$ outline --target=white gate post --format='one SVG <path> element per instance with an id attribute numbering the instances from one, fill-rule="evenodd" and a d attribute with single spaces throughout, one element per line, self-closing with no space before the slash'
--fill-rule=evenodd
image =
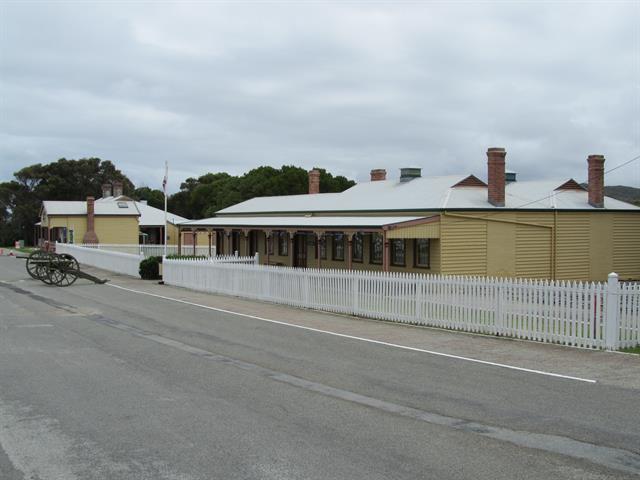
<path id="1" fill-rule="evenodd" d="M 352 278 L 351 285 L 352 305 L 353 315 L 357 315 L 359 311 L 359 300 L 358 296 L 359 294 L 358 275 L 350 272 Z"/>
<path id="2" fill-rule="evenodd" d="M 618 350 L 619 346 L 619 332 L 620 328 L 619 309 L 619 294 L 618 275 L 615 273 L 610 273 L 608 276 L 607 290 L 606 295 L 606 313 L 604 329 L 605 329 L 605 348 L 609 350 Z"/>
<path id="3" fill-rule="evenodd" d="M 424 279 L 417 277 L 415 284 L 416 291 L 415 298 L 415 317 L 416 323 L 422 323 L 422 313 L 423 293 L 423 289 Z"/>
<path id="4" fill-rule="evenodd" d="M 504 335 L 505 328 L 504 321 L 504 311 L 503 288 L 503 279 L 496 279 L 496 297 L 495 314 L 494 325 L 495 335 Z"/>

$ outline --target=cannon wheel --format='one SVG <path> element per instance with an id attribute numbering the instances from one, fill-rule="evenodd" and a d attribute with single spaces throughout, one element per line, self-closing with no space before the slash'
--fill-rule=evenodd
<path id="1" fill-rule="evenodd" d="M 54 266 L 55 258 L 55 254 L 50 254 L 42 261 L 41 266 L 38 270 L 38 272 L 41 276 L 38 278 L 48 285 L 53 285 L 55 280 Z"/>
<path id="2" fill-rule="evenodd" d="M 31 253 L 27 259 L 26 264 L 26 269 L 28 273 L 32 278 L 44 281 L 47 275 L 47 270 L 49 263 L 49 259 L 51 256 L 51 254 L 42 250 L 38 250 Z"/>
<path id="3" fill-rule="evenodd" d="M 73 256 L 66 254 L 60 254 L 52 257 L 49 269 L 49 279 L 52 284 L 57 286 L 64 287 L 72 285 L 78 279 L 79 266 L 78 262 Z"/>

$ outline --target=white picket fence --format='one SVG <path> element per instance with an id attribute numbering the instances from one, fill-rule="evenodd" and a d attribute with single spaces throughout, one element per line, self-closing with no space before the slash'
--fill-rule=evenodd
<path id="1" fill-rule="evenodd" d="M 144 256 L 139 253 L 128 253 L 91 248 L 72 244 L 60 243 L 55 244 L 56 253 L 66 253 L 75 257 L 80 264 L 88 265 L 131 276 L 139 277 L 139 265 Z"/>
<path id="2" fill-rule="evenodd" d="M 257 253 L 253 256 L 224 255 L 219 255 L 202 260 L 194 260 L 197 261 L 221 264 L 244 264 L 259 265 L 259 254 Z M 165 261 L 166 259 L 162 260 Z"/>
<path id="3" fill-rule="evenodd" d="M 184 259 L 164 259 L 163 277 L 164 283 L 205 292 L 224 294 L 294 306 L 362 316 L 392 321 L 439 327 L 583 347 L 616 349 L 640 344 L 640 284 L 619 284 L 616 274 L 611 274 L 608 283 L 595 283 L 423 275 L 403 273 L 288 268 L 260 265 L 243 265 Z"/>
<path id="4" fill-rule="evenodd" d="M 67 253 L 72 255 L 77 259 L 79 263 L 131 276 L 139 277 L 139 265 L 142 260 L 150 255 L 143 253 L 135 245 L 114 245 L 122 248 L 123 251 L 111 250 L 112 245 L 98 244 L 86 244 L 80 245 L 61 243 L 56 243 L 56 253 Z M 214 256 L 199 260 L 209 263 L 236 264 L 259 264 L 259 256 L 257 253 L 253 256 L 223 255 Z M 128 253 L 125 247 L 136 247 L 130 249 Z M 156 256 L 163 256 L 161 252 Z"/>
<path id="5" fill-rule="evenodd" d="M 156 256 L 164 256 L 164 245 L 138 244 L 78 244 L 78 246 L 94 249 L 141 255 L 145 257 Z M 195 255 L 209 257 L 209 247 L 208 246 L 196 246 Z M 182 255 L 194 255 L 194 251 L 193 246 L 182 245 Z M 178 255 L 178 245 L 167 245 L 167 255 Z M 215 257 L 216 253 L 215 246 L 212 246 L 211 254 Z"/>

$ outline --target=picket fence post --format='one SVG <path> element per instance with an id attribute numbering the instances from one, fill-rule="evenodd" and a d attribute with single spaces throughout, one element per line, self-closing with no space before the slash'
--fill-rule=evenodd
<path id="1" fill-rule="evenodd" d="M 496 335 L 504 335 L 504 328 L 503 297 L 503 281 L 500 279 L 496 279 L 497 286 L 496 291 L 497 300 L 496 302 L 495 317 L 494 326 Z"/>
<path id="2" fill-rule="evenodd" d="M 351 272 L 351 284 L 352 306 L 352 313 L 356 315 L 359 311 L 359 305 L 358 290 L 359 292 L 358 283 L 358 275 Z"/>
<path id="3" fill-rule="evenodd" d="M 619 288 L 618 275 L 615 273 L 609 273 L 608 278 L 606 296 L 605 338 L 605 348 L 609 350 L 617 350 L 619 347 L 619 341 L 620 323 L 619 312 L 620 308 L 619 303 Z"/>

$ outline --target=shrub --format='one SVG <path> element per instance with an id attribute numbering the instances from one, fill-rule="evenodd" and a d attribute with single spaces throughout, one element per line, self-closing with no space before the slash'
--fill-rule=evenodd
<path id="1" fill-rule="evenodd" d="M 160 279 L 159 270 L 159 265 L 162 261 L 162 256 L 153 256 L 145 259 L 140 262 L 139 273 L 142 279 L 151 280 Z"/>

